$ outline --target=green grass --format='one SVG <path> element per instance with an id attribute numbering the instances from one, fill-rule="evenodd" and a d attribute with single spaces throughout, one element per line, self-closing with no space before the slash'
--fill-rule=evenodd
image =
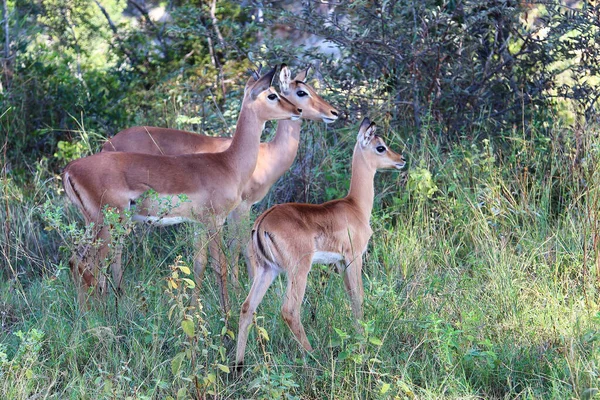
<path id="1" fill-rule="evenodd" d="M 378 192 L 372 223 L 374 233 L 364 264 L 366 336 L 356 334 L 342 280 L 330 267 L 313 266 L 301 317 L 315 351 L 309 355 L 296 343 L 279 313 L 285 282 L 278 278 L 259 307 L 255 323 L 268 333 L 268 339 L 253 326 L 248 344 L 244 373 L 226 372 L 233 362 L 235 341 L 227 340 L 213 274 L 208 270 L 200 298 L 201 308 L 184 309 L 190 290 L 167 288 L 178 255 L 189 266 L 193 257 L 192 230 L 188 227 L 149 230 L 138 227 L 128 238 L 125 256 L 125 296 L 93 303 L 88 311 L 78 307 L 67 263 L 76 231 L 67 226 L 83 227 L 75 210 L 66 204 L 58 182 L 42 169 L 26 188 L 11 181 L 8 174 L 2 181 L 0 250 L 4 261 L 0 286 L 0 398 L 168 398 L 187 398 L 215 394 L 220 398 L 300 398 L 304 399 L 405 398 L 411 399 L 466 398 L 593 398 L 598 391 L 600 323 L 598 281 L 598 202 L 600 195 L 598 152 L 600 141 L 592 128 L 586 132 L 579 155 L 572 152 L 572 132 L 557 129 L 549 141 L 534 137 L 497 142 L 467 142 L 442 151 L 440 143 L 425 138 L 418 146 L 408 145 L 409 170 L 406 174 L 382 173 L 376 177 Z M 338 195 L 346 189 L 331 184 L 331 180 L 344 181 L 351 140 L 344 140 L 334 149 L 336 169 L 327 173 L 319 163 L 332 139 L 321 139 L 319 130 L 300 155 L 310 153 L 316 162 L 315 196 L 324 196 L 326 186 Z M 229 328 L 236 333 L 239 308 L 250 286 L 244 274 L 239 292 L 230 287 L 233 308 Z M 63 224 L 49 231 L 43 203 L 52 204 Z M 289 183 L 307 167 L 297 164 L 282 182 Z M 194 334 L 186 333 L 181 323 L 186 318 L 194 323 Z M 300 195 L 296 187 L 278 188 L 284 196 Z"/>

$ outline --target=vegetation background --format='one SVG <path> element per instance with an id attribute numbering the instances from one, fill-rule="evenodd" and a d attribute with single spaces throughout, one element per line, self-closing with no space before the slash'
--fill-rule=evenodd
<path id="1" fill-rule="evenodd" d="M 0 118 L 0 399 L 52 398 L 258 398 L 318 399 L 363 398 L 600 398 L 599 230 L 600 162 L 599 114 L 600 7 L 596 1 L 439 0 L 339 1 L 285 1 L 2 0 Z M 190 288 L 185 279 L 194 252 L 190 227 L 148 229 L 140 227 L 127 239 L 124 297 L 111 296 L 87 310 L 79 309 L 66 262 L 77 244 L 89 240 L 78 213 L 65 199 L 59 174 L 68 161 L 96 152 L 104 139 L 129 126 L 142 124 L 186 129 L 214 135 L 232 134 L 248 68 L 284 62 L 297 70 L 314 64 L 313 85 L 344 114 L 333 126 L 305 122 L 298 160 L 255 211 L 286 201 L 320 202 L 345 195 L 349 184 L 349 164 L 358 122 L 368 114 L 392 148 L 402 150 L 410 162 L 406 173 L 382 173 L 377 176 L 377 196 L 372 222 L 374 233 L 365 264 L 365 334 L 357 335 L 341 280 L 330 268 L 314 265 L 302 314 L 315 352 L 303 352 L 279 316 L 282 279 L 275 284 L 260 307 L 250 338 L 245 372 L 237 375 L 230 371 L 238 311 L 250 284 L 245 278 L 239 291 L 231 288 L 234 308 L 230 326 L 224 326 L 212 275 L 206 278 L 199 304 L 188 308 Z M 274 132 L 269 124 L 265 140 Z"/>

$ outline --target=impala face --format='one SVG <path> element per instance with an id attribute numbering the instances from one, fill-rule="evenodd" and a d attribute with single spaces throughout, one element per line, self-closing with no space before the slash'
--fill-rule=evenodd
<path id="1" fill-rule="evenodd" d="M 406 162 L 403 156 L 395 152 L 389 148 L 381 137 L 375 134 L 376 128 L 376 124 L 370 122 L 369 118 L 365 118 L 360 126 L 357 138 L 357 143 L 362 150 L 365 157 L 372 166 L 376 169 L 396 169 L 400 170 L 405 167 Z"/>
<path id="2" fill-rule="evenodd" d="M 379 169 L 387 169 L 394 168 L 400 170 L 404 168 L 406 164 L 404 157 L 390 149 L 387 146 L 381 137 L 375 135 L 372 140 L 371 149 L 377 156 L 381 158 L 378 162 L 381 162 L 381 166 L 376 167 Z"/>
<path id="3" fill-rule="evenodd" d="M 302 116 L 303 118 L 317 121 L 321 120 L 326 123 L 331 123 L 338 119 L 338 111 L 320 96 L 316 92 L 313 88 L 304 82 L 307 76 L 310 67 L 300 73 L 292 80 L 288 66 L 283 65 L 280 74 L 280 87 L 282 96 L 297 106 L 305 111 Z"/>
<path id="4" fill-rule="evenodd" d="M 288 100 L 277 93 L 273 87 L 270 87 L 259 94 L 254 100 L 259 106 L 257 111 L 257 115 L 265 120 L 270 119 L 274 119 L 281 120 L 285 119 L 298 120 L 302 115 L 302 108 L 298 107 Z"/>

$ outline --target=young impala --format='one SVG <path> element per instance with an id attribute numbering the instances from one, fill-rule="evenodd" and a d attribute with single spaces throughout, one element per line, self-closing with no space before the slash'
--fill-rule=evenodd
<path id="1" fill-rule="evenodd" d="M 252 287 L 242 306 L 240 315 L 236 359 L 237 366 L 242 364 L 249 330 L 253 314 L 275 277 L 283 271 L 287 276 L 287 286 L 282 311 L 283 318 L 297 339 L 307 351 L 313 351 L 300 320 L 300 308 L 304 295 L 308 276 L 312 263 L 334 264 L 337 270 L 344 273 L 345 288 L 350 297 L 353 314 L 357 320 L 362 319 L 363 286 L 361 277 L 362 257 L 372 233 L 370 219 L 374 197 L 374 177 L 377 169 L 401 169 L 406 164 L 403 156 L 390 150 L 381 138 L 375 135 L 375 125 L 365 118 L 360 127 L 352 161 L 352 174 L 349 194 L 344 198 L 327 202 L 319 205 L 292 203 L 276 205 L 259 216 L 255 222 L 252 232 L 251 259 L 256 262 Z"/>
<path id="2" fill-rule="evenodd" d="M 238 237 L 242 237 L 242 242 L 248 241 L 240 227 L 242 222 L 248 219 L 251 206 L 264 198 L 273 184 L 291 167 L 298 150 L 301 121 L 284 120 L 278 123 L 276 133 L 272 141 L 260 144 L 258 160 L 254 173 L 244 186 L 241 203 L 229 214 L 228 221 L 234 234 L 233 259 L 231 263 L 233 270 L 232 280 L 237 286 L 239 244 Z M 125 151 L 161 155 L 173 155 L 191 153 L 207 153 L 222 152 L 228 148 L 232 139 L 227 137 L 212 137 L 190 132 L 165 128 L 138 126 L 123 130 L 105 143 L 101 151 Z M 310 67 L 300 73 L 292 80 L 290 70 L 284 65 L 281 69 L 279 80 L 281 96 L 288 100 L 302 110 L 302 118 L 329 123 L 334 122 L 338 117 L 338 111 L 317 94 L 315 90 L 305 82 Z M 204 251 L 197 267 L 203 270 L 206 263 L 206 255 Z M 245 253 L 248 266 L 249 264 L 247 254 Z"/>
<path id="3" fill-rule="evenodd" d="M 242 189 L 251 176 L 257 162 L 261 132 L 266 120 L 297 119 L 301 117 L 301 109 L 279 96 L 270 85 L 277 70 L 273 70 L 257 80 L 252 77 L 247 84 L 234 136 L 228 149 L 219 153 L 166 156 L 119 152 L 108 152 L 100 153 L 71 162 L 63 171 L 63 183 L 69 199 L 79 208 L 88 224 L 94 222 L 97 230 L 97 246 L 88 246 L 80 260 L 74 257 L 71 264 L 72 273 L 79 287 L 79 299 L 83 304 L 87 288 L 96 285 L 102 294 L 107 292 L 107 284 L 104 274 L 100 273 L 100 265 L 107 256 L 111 239 L 110 226 L 103 225 L 103 208 L 108 207 L 121 213 L 131 208 L 134 221 L 145 221 L 160 225 L 165 225 L 189 221 L 205 224 L 212 239 L 209 244 L 211 255 L 218 264 L 216 268 L 222 306 L 226 312 L 229 306 L 226 285 L 226 266 L 221 247 L 216 239 L 228 214 L 242 201 Z M 120 289 L 122 274 L 120 248 L 117 244 L 111 269 L 115 286 Z M 181 193 L 188 199 L 175 207 L 164 207 L 176 204 Z M 146 195 L 151 189 L 156 196 Z M 196 263 L 195 274 L 198 278 Z"/>

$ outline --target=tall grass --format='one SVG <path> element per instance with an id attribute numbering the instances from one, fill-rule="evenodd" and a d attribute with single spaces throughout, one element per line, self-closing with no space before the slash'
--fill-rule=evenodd
<path id="1" fill-rule="evenodd" d="M 65 202 L 58 179 L 40 165 L 28 188 L 16 184 L 8 173 L 1 178 L 1 218 L 8 226 L 0 234 L 3 279 L 0 284 L 0 398 L 182 398 L 212 396 L 223 398 L 516 398 L 591 398 L 598 393 L 600 318 L 598 311 L 598 205 L 600 182 L 598 167 L 600 141 L 594 126 L 580 132 L 555 126 L 549 134 L 512 132 L 503 140 L 469 140 L 448 147 L 431 126 L 425 129 L 418 144 L 408 143 L 404 151 L 411 162 L 406 174 L 382 173 L 376 177 L 378 190 L 372 223 L 374 232 L 364 266 L 365 298 L 365 335 L 358 335 L 353 328 L 350 307 L 341 279 L 330 268 L 314 265 L 301 315 L 315 351 L 309 355 L 295 342 L 279 313 L 285 283 L 279 278 L 261 303 L 249 341 L 244 372 L 238 375 L 229 370 L 235 346 L 226 329 L 236 332 L 239 308 L 250 286 L 246 278 L 238 291 L 231 287 L 233 310 L 228 326 L 220 310 L 216 286 L 210 271 L 201 290 L 200 303 L 187 310 L 190 290 L 180 281 L 194 256 L 192 227 L 149 229 L 138 227 L 128 238 L 124 256 L 126 293 L 120 298 L 111 296 L 86 310 L 78 307 L 66 262 L 82 224 L 75 210 Z M 319 126 L 309 124 L 297 162 L 261 207 L 283 200 L 319 201 L 345 195 L 354 131 L 325 131 Z M 393 132 L 386 132 L 391 143 L 403 141 Z M 194 322 L 192 333 L 184 320 Z"/>

